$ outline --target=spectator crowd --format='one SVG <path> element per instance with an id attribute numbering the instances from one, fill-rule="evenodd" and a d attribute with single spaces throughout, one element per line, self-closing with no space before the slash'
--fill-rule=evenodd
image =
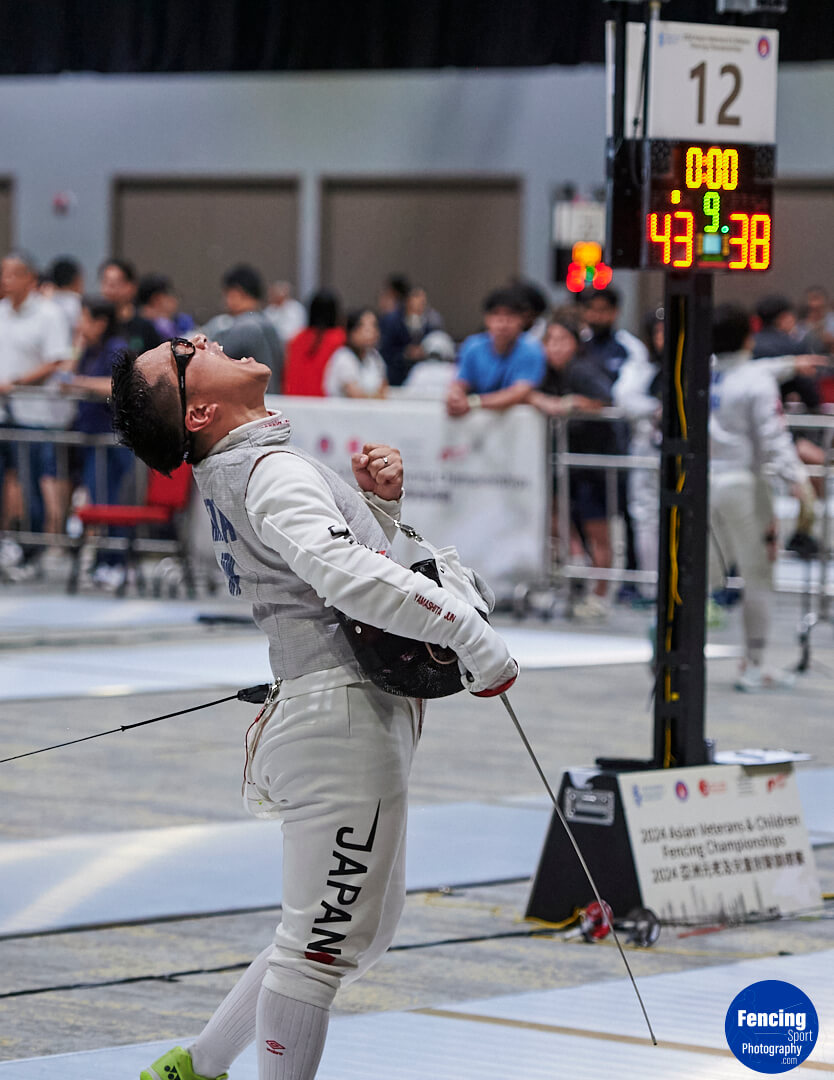
<path id="1" fill-rule="evenodd" d="M 200 327 L 180 306 L 174 283 L 162 272 L 138 276 L 130 262 L 112 257 L 101 264 L 94 287 L 86 289 L 81 266 L 72 257 L 59 257 L 43 272 L 23 250 L 4 256 L 0 276 L 0 422 L 9 434 L 0 443 L 1 516 L 0 571 L 10 579 L 36 575 L 45 545 L 15 541 L 14 535 L 63 533 L 79 500 L 114 503 L 131 499 L 134 473 L 129 453 L 115 444 L 97 452 L 90 439 L 57 449 L 49 430 L 71 430 L 90 437 L 110 432 L 108 397 L 113 359 L 122 348 L 142 352 L 168 339 L 204 332 L 233 357 L 252 356 L 271 368 L 270 392 L 292 395 L 384 399 L 392 393 L 442 401 L 453 420 L 477 410 L 502 410 L 526 403 L 549 417 L 570 417 L 568 447 L 577 453 L 653 455 L 658 450 L 664 329 L 663 308 L 652 308 L 637 334 L 621 326 L 620 300 L 615 289 L 589 290 L 555 309 L 538 286 L 518 279 L 497 287 L 483 300 L 483 330 L 455 344 L 425 288 L 401 275 L 388 276 L 373 303 L 346 313 L 336 292 L 322 287 L 302 306 L 287 281 L 266 282 L 254 267 L 239 263 L 222 277 L 223 310 Z M 823 287 L 808 287 L 798 308 L 784 296 L 764 296 L 752 312 L 735 311 L 736 324 L 749 329 L 732 349 L 715 346 L 719 358 L 714 379 L 755 384 L 776 409 L 818 412 L 834 399 L 827 364 L 834 345 L 834 311 Z M 575 556 L 602 570 L 612 565 L 611 520 L 619 515 L 624 525 L 627 568 L 653 570 L 657 567 L 658 497 L 656 469 L 620 470 L 613 488 L 602 469 L 571 469 L 568 498 L 554 496 L 553 534 L 565 536 Z M 652 589 L 626 584 L 614 593 L 602 577 L 575 599 L 574 614 L 583 619 L 603 619 L 614 599 L 636 605 L 653 603 Z M 824 450 L 812 437 L 781 444 L 782 464 L 807 503 L 809 490 L 802 464 L 822 465 Z M 125 573 L 119 552 L 100 551 L 91 573 L 102 587 L 113 587 Z M 620 410 L 617 418 L 594 416 L 609 406 Z M 569 521 L 559 521 L 558 506 L 569 506 Z M 754 472 L 764 462 L 744 461 Z"/>

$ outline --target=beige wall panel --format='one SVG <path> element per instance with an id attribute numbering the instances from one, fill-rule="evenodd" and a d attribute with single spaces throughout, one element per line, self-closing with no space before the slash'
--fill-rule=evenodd
<path id="1" fill-rule="evenodd" d="M 321 282 L 337 289 L 348 308 L 375 302 L 380 285 L 390 273 L 400 273 L 428 288 L 430 298 L 443 316 L 448 330 L 458 339 L 479 328 L 482 296 L 520 269 L 520 185 L 516 180 L 429 181 L 375 181 L 330 180 L 323 185 Z"/>
<path id="2" fill-rule="evenodd" d="M 225 270 L 239 261 L 253 264 L 267 281 L 282 278 L 295 282 L 297 270 L 297 189 L 294 182 L 204 182 L 180 181 L 162 182 L 125 180 L 117 182 L 114 201 L 114 251 L 135 263 L 140 274 L 156 270 L 172 276 L 185 308 L 201 322 L 222 309 L 220 278 Z"/>
<path id="3" fill-rule="evenodd" d="M 777 186 L 774 197 L 773 224 L 773 260 L 771 268 L 762 274 L 722 275 L 716 279 L 716 300 L 740 302 L 752 307 L 760 296 L 775 293 L 784 294 L 796 302 L 801 302 L 803 292 L 808 286 L 821 284 L 834 293 L 834 180 L 829 187 L 794 185 L 786 182 Z"/>
<path id="4" fill-rule="evenodd" d="M 8 252 L 13 246 L 12 207 L 12 186 L 10 181 L 0 181 L 0 252 Z"/>

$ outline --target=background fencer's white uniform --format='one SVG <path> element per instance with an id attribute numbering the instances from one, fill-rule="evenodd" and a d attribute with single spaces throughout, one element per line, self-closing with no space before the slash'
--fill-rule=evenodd
<path id="1" fill-rule="evenodd" d="M 612 388 L 612 399 L 615 406 L 623 410 L 629 420 L 631 433 L 629 451 L 634 456 L 659 457 L 660 437 L 659 418 L 660 400 L 651 392 L 658 373 L 658 368 L 649 357 L 648 351 L 643 347 L 642 351 L 633 350 L 622 366 L 617 379 Z M 659 504 L 659 475 L 657 470 L 643 469 L 630 469 L 628 476 L 628 505 L 634 531 L 638 565 L 641 570 L 656 571 L 658 566 Z M 653 586 L 642 586 L 641 590 L 649 597 L 656 591 Z"/>
<path id="2" fill-rule="evenodd" d="M 773 365 L 751 359 L 749 351 L 720 354 L 713 359 L 709 429 L 710 443 L 710 579 L 713 586 L 719 584 L 730 565 L 736 564 L 745 582 L 743 613 L 747 656 L 759 664 L 769 628 L 769 596 L 772 586 L 772 567 L 766 541 L 773 515 L 770 478 L 764 473 L 766 467 L 791 485 L 802 485 L 808 478 L 784 421 Z"/>
<path id="3" fill-rule="evenodd" d="M 256 814 L 281 817 L 284 837 L 282 915 L 264 984 L 279 993 L 327 1009 L 339 985 L 360 975 L 389 946 L 403 903 L 408 774 L 421 723 L 421 704 L 377 689 L 361 672 L 332 608 L 400 635 L 452 647 L 475 679 L 466 686 L 475 691 L 497 685 L 516 670 L 504 643 L 472 607 L 385 556 L 390 542 L 374 504 L 398 518 L 398 504 L 365 497 L 316 460 L 286 445 L 290 423 L 278 414 L 237 428 L 213 447 L 193 471 L 211 519 L 215 551 L 232 593 L 252 600 L 254 618 L 269 638 L 271 666 L 281 690 L 249 731 L 246 800 Z"/>

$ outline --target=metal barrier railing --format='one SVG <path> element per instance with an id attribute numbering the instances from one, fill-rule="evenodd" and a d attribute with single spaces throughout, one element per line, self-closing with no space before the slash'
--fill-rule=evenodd
<path id="1" fill-rule="evenodd" d="M 558 534 L 549 534 L 550 562 L 550 584 L 560 580 L 608 581 L 618 583 L 657 584 L 657 570 L 629 570 L 623 566 L 597 567 L 573 561 L 571 554 L 571 512 L 570 475 L 572 469 L 605 470 L 607 522 L 610 530 L 619 513 L 618 475 L 642 470 L 658 473 L 660 465 L 659 455 L 618 454 L 612 455 L 570 452 L 569 447 L 569 426 L 577 421 L 626 422 L 627 416 L 619 409 L 606 408 L 596 412 L 575 412 L 570 415 L 551 419 L 550 483 L 548 493 L 548 520 L 552 518 L 554 477 L 556 481 L 556 499 Z M 780 591 L 813 593 L 819 596 L 820 617 L 828 618 L 831 599 L 828 586 L 832 554 L 831 501 L 834 496 L 832 477 L 834 470 L 834 415 L 792 415 L 785 417 L 790 430 L 801 432 L 821 432 L 820 446 L 823 452 L 823 465 L 805 465 L 809 477 L 822 479 L 821 512 L 819 520 L 820 538 L 820 558 L 814 561 L 818 568 L 818 581 L 813 583 L 809 567 L 808 579 L 801 589 L 781 587 Z"/>
<path id="2" fill-rule="evenodd" d="M 608 529 L 619 515 L 618 476 L 637 470 L 659 471 L 659 455 L 577 453 L 569 451 L 569 427 L 577 421 L 613 422 L 626 420 L 624 412 L 608 407 L 597 412 L 575 412 L 568 416 L 551 418 L 550 433 L 550 465 L 546 495 L 548 530 L 547 545 L 550 555 L 546 572 L 549 585 L 564 580 L 602 580 L 618 583 L 653 584 L 657 582 L 657 570 L 629 570 L 623 566 L 595 567 L 572 560 L 570 528 L 561 524 L 571 522 L 570 475 L 573 468 L 604 470 Z M 92 448 L 95 454 L 95 489 L 91 494 L 95 502 L 107 502 L 107 448 L 117 444 L 113 433 L 86 434 L 75 431 L 5 425 L 0 428 L 0 443 L 16 445 L 18 480 L 24 493 L 30 492 L 32 483 L 32 458 L 36 444 L 50 443 L 55 447 L 57 480 L 68 482 L 73 476 L 70 457 L 73 450 Z M 820 595 L 820 614 L 827 617 L 830 604 L 829 590 L 832 532 L 830 500 L 834 497 L 834 484 L 831 477 L 834 466 L 834 415 L 791 415 L 786 419 L 791 430 L 820 432 L 824 464 L 805 466 L 810 476 L 823 478 L 822 514 L 819 521 L 821 556 L 817 561 L 818 582 L 809 581 L 802 591 Z M 14 531 L 0 531 L 0 537 L 10 537 L 25 545 L 72 547 L 77 539 L 62 532 L 33 531 L 29 499 L 23 498 L 23 517 Z M 137 462 L 124 501 L 139 501 L 143 494 L 147 469 Z M 55 399 L 55 391 L 40 387 L 16 388 L 12 397 Z M 170 551 L 170 541 L 147 539 L 137 540 L 135 549 L 160 553 Z M 557 482 L 556 504 L 560 529 L 554 538 L 550 529 L 552 514 L 554 477 Z M 60 394 L 60 400 L 102 400 L 87 393 Z M 99 545 L 120 549 L 127 544 L 122 538 L 102 538 Z"/>
<path id="3" fill-rule="evenodd" d="M 71 512 L 70 494 L 75 481 L 79 480 L 84 454 L 91 450 L 94 456 L 92 500 L 99 503 L 108 502 L 108 449 L 117 445 L 113 432 L 90 434 L 64 428 L 31 426 L 7 420 L 0 423 L 0 443 L 14 448 L 13 460 L 5 462 L 6 467 L 15 473 L 20 493 L 19 505 L 13 508 L 13 522 L 5 522 L 0 537 L 14 540 L 24 546 L 73 547 L 78 539 L 66 533 L 66 521 Z M 13 415 L 15 402 L 37 405 L 42 412 L 53 403 L 65 411 L 68 405 L 82 401 L 102 402 L 100 396 L 81 391 L 58 392 L 54 387 L 17 387 L 10 395 L 0 396 L 0 405 L 10 405 Z M 55 481 L 54 498 L 61 521 L 53 522 L 48 519 L 49 510 L 42 486 L 37 493 L 47 515 L 45 525 L 56 525 L 54 529 L 34 529 L 33 517 L 35 486 L 41 479 L 35 460 L 45 446 L 49 446 L 54 454 L 54 472 L 47 475 Z M 125 502 L 139 501 L 144 493 L 147 470 L 138 460 L 125 479 L 121 494 Z M 120 549 L 127 543 L 122 537 L 102 538 L 100 545 Z M 167 542 L 140 541 L 141 545 L 150 544 L 152 550 L 167 551 L 170 546 Z"/>

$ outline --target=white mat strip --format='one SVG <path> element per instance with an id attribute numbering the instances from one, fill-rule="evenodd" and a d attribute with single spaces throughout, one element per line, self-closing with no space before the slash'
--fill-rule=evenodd
<path id="1" fill-rule="evenodd" d="M 245 821 L 241 822 L 70 836 L 0 844 L 0 935 L 278 905 L 281 899 L 281 839 L 279 822 Z M 417 808 L 410 811 L 406 884 L 410 891 L 529 877 L 536 864 L 550 816 L 547 810 L 462 803 Z"/>
<path id="2" fill-rule="evenodd" d="M 602 1076 L 656 1080 L 739 1080 L 751 1073 L 728 1053 L 723 1032 L 725 1012 L 736 993 L 750 982 L 778 978 L 799 985 L 813 1000 L 821 1022 L 821 1035 L 809 1060 L 820 1071 L 834 1070 L 834 984 L 829 976 L 834 951 L 800 956 L 769 958 L 640 979 L 638 960 L 633 963 L 661 1045 L 651 1047 L 629 981 L 620 979 L 573 987 L 448 1005 L 444 1016 L 424 1012 L 386 1013 L 334 1018 L 317 1080 L 423 1080 L 485 1080 L 552 1080 L 556 1077 L 597 1080 Z M 0 1077 L 16 1080 L 103 1080 L 133 1076 L 173 1043 L 153 1043 L 0 1064 Z M 254 1051 L 250 1047 L 233 1065 L 234 1080 L 258 1080 Z M 574 1029 L 572 1035 L 546 1028 Z"/>
<path id="3" fill-rule="evenodd" d="M 237 635 L 182 644 L 139 645 L 87 648 L 44 648 L 0 653 L 0 700 L 30 700 L 61 697 L 111 696 L 207 688 L 205 672 L 211 672 L 211 686 L 239 688 L 271 680 L 266 639 L 256 634 Z M 649 640 L 605 635 L 540 631 L 511 627 L 500 630 L 523 669 L 548 669 L 650 663 L 652 652 Z M 709 659 L 738 655 L 734 647 L 709 645 L 705 653 Z"/>

